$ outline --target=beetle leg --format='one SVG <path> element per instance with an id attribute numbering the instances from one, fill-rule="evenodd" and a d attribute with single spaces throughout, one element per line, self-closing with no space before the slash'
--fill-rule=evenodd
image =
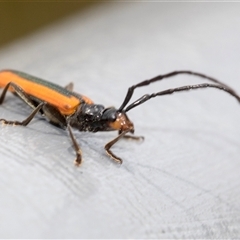
<path id="1" fill-rule="evenodd" d="M 61 113 L 57 108 L 51 105 L 46 103 L 43 107 L 42 109 L 45 117 L 50 121 L 50 123 L 63 129 L 66 129 L 67 124 L 66 117 L 63 115 Z"/>
<path id="2" fill-rule="evenodd" d="M 122 137 L 125 139 L 132 140 L 143 141 L 144 139 L 144 137 L 142 136 L 136 136 L 126 135 Z"/>
<path id="3" fill-rule="evenodd" d="M 73 88 L 74 86 L 72 82 L 71 82 L 64 87 L 64 88 L 70 91 L 73 91 Z"/>
<path id="4" fill-rule="evenodd" d="M 61 114 L 59 110 L 53 106 L 49 105 L 50 104 L 45 104 L 43 108 L 43 111 L 45 116 L 50 122 L 51 123 L 63 129 L 67 129 L 65 128 L 67 127 L 70 136 L 74 146 L 74 148 L 76 152 L 76 159 L 74 162 L 76 166 L 80 166 L 80 165 L 82 162 L 82 153 L 80 148 L 72 132 L 71 126 L 68 124 L 65 116 Z"/>
<path id="5" fill-rule="evenodd" d="M 142 136 L 136 136 L 128 135 L 124 135 L 123 138 L 126 139 L 130 140 L 134 140 L 141 141 L 139 140 L 143 141 L 144 139 L 144 137 Z M 120 135 L 121 133 L 119 130 L 118 134 Z"/>
<path id="6" fill-rule="evenodd" d="M 29 96 L 24 92 L 22 88 L 15 84 L 16 83 L 9 82 L 4 88 L 0 97 L 0 104 L 2 104 L 9 88 L 12 87 L 16 94 L 25 102 L 31 107 L 34 109 L 30 115 L 24 120 L 20 122 L 21 121 L 11 121 L 4 119 L 0 119 L 0 121 L 4 123 L 4 124 L 15 125 L 21 125 L 26 126 L 40 110 L 44 105 L 45 103 L 43 102 L 41 103 L 37 106 L 33 103 Z"/>
<path id="7" fill-rule="evenodd" d="M 121 133 L 114 139 L 105 145 L 105 149 L 107 154 L 115 161 L 120 164 L 122 164 L 122 159 L 118 157 L 114 154 L 113 153 L 110 149 L 112 146 L 122 138 L 126 135 L 125 134 L 129 132 L 131 130 L 126 130 L 128 131 L 124 131 Z"/>
<path id="8" fill-rule="evenodd" d="M 76 166 L 80 166 L 80 165 L 82 162 L 82 152 L 72 132 L 71 126 L 68 123 L 67 127 L 72 141 L 76 152 L 76 158 L 75 162 L 74 162 Z"/>
<path id="9" fill-rule="evenodd" d="M 82 160 L 82 153 L 80 148 L 72 132 L 71 126 L 67 123 L 66 117 L 60 113 L 58 109 L 48 104 L 45 104 L 43 107 L 43 111 L 45 116 L 49 119 L 50 123 L 54 124 L 63 129 L 67 129 L 65 128 L 67 127 L 70 136 L 74 146 L 74 148 L 76 152 L 76 156 L 75 165 L 78 166 L 81 164 Z"/>
<path id="10" fill-rule="evenodd" d="M 36 108 L 36 104 L 34 104 L 34 103 L 31 99 L 24 91 L 21 87 L 16 84 L 12 82 L 9 82 L 4 88 L 1 94 L 0 99 L 0 104 L 2 104 L 6 95 L 6 94 L 10 87 L 14 90 L 14 94 L 15 93 L 26 103 L 32 108 L 34 109 Z"/>
<path id="11" fill-rule="evenodd" d="M 1 122 L 3 122 L 3 124 L 14 125 L 20 125 L 24 126 L 28 125 L 28 124 L 34 117 L 42 107 L 43 107 L 45 103 L 43 102 L 39 104 L 26 119 L 20 122 L 21 121 L 11 121 L 3 119 L 0 119 Z"/>

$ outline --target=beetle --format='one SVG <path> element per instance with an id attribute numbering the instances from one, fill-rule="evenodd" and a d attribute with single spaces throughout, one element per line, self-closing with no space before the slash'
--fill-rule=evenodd
<path id="1" fill-rule="evenodd" d="M 121 106 L 117 109 L 113 107 L 106 108 L 102 105 L 96 104 L 89 98 L 73 91 L 73 84 L 71 83 L 64 87 L 19 71 L 13 70 L 2 70 L 0 73 L 0 86 L 3 90 L 0 97 L 0 104 L 3 103 L 7 91 L 11 91 L 20 98 L 34 110 L 30 114 L 24 121 L 11 121 L 4 119 L 0 119 L 1 123 L 12 125 L 18 125 L 27 126 L 38 112 L 42 115 L 52 124 L 63 129 L 67 129 L 74 146 L 76 154 L 75 164 L 78 166 L 82 163 L 82 152 L 72 132 L 72 128 L 76 128 L 80 131 L 98 132 L 99 131 L 118 131 L 118 136 L 105 145 L 106 152 L 112 159 L 118 163 L 122 163 L 122 159 L 117 156 L 110 150 L 112 146 L 122 138 L 142 139 L 138 137 L 126 134 L 129 133 L 134 134 L 134 123 L 127 117 L 127 112 L 132 109 L 155 97 L 172 94 L 178 92 L 208 88 L 214 88 L 225 91 L 234 97 L 240 102 L 240 96 L 230 87 L 216 79 L 201 73 L 190 71 L 174 71 L 163 75 L 159 75 L 155 77 L 141 82 L 128 88 L 127 93 Z M 132 103 L 128 105 L 136 88 L 142 87 L 161 80 L 175 76 L 180 74 L 193 75 L 210 81 L 214 83 L 204 83 L 173 88 L 155 93 L 144 95 Z"/>

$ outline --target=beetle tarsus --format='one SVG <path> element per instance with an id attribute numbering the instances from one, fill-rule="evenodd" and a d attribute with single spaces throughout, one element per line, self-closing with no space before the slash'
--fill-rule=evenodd
<path id="1" fill-rule="evenodd" d="M 110 159 L 111 157 L 116 163 L 121 164 L 122 164 L 123 160 L 122 162 L 122 159 L 113 154 L 113 153 L 109 148 L 107 149 L 105 145 L 106 154 L 107 153 L 109 157 L 110 155 Z"/>
<path id="2" fill-rule="evenodd" d="M 143 141 L 144 141 L 145 137 L 144 139 L 144 136 L 138 136 L 126 135 L 122 137 L 125 139 L 130 140 Z"/>
<path id="3" fill-rule="evenodd" d="M 23 125 L 22 122 L 16 121 L 9 121 L 5 119 L 0 119 L 0 123 L 1 121 L 3 125 L 13 125 L 14 126 L 19 125 Z"/>
<path id="4" fill-rule="evenodd" d="M 75 161 L 74 160 L 74 165 L 78 167 L 81 165 L 82 161 L 82 154 L 80 150 L 76 152 L 77 155 Z"/>

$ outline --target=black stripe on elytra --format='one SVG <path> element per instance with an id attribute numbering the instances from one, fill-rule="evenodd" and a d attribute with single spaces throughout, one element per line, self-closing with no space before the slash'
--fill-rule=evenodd
<path id="1" fill-rule="evenodd" d="M 3 71 L 8 71 L 13 73 L 19 76 L 20 77 L 30 81 L 47 87 L 67 97 L 70 97 L 74 95 L 72 92 L 56 84 L 42 79 L 25 73 L 19 71 L 13 70 L 5 70 Z"/>

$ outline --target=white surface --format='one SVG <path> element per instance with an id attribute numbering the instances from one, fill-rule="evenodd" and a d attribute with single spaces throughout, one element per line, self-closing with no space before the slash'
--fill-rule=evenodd
<path id="1" fill-rule="evenodd" d="M 140 143 L 121 141 L 112 150 L 124 160 L 123 165 L 117 165 L 106 156 L 103 147 L 117 133 L 85 133 L 75 132 L 76 137 L 82 148 L 84 160 L 83 164 L 79 169 L 73 165 L 74 153 L 67 133 L 50 125 L 46 122 L 37 118 L 27 127 L 2 126 L 0 133 L 0 204 L 1 208 L 0 221 L 0 238 L 187 238 L 240 238 L 240 179 L 239 175 L 240 163 L 240 107 L 236 100 L 227 94 L 213 89 L 209 89 L 156 98 L 129 112 L 129 116 L 135 123 L 136 135 L 145 135 L 145 141 Z M 75 90 L 92 98 L 95 102 L 110 106 L 120 107 L 128 87 L 142 80 L 174 70 L 193 70 L 213 76 L 227 83 L 240 93 L 240 46 L 240 5 L 236 3 L 107 3 L 74 16 L 0 50 L 0 69 L 9 68 L 23 71 L 63 85 L 71 81 L 75 83 Z M 30 112 L 21 101 L 9 94 L 1 108 L 1 117 L 8 119 L 22 119 Z M 202 80 L 187 76 L 181 76 L 137 90 L 135 97 L 172 87 L 203 82 Z"/>

